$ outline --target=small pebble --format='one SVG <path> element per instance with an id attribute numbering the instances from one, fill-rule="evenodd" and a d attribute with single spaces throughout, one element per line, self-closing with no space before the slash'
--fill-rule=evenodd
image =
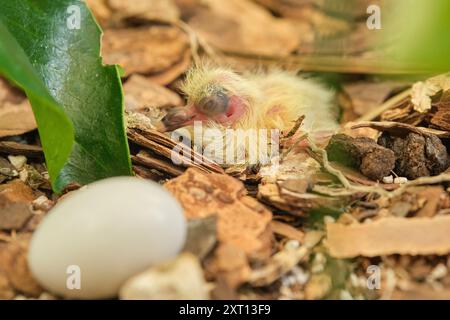
<path id="1" fill-rule="evenodd" d="M 408 182 L 408 179 L 405 177 L 397 177 L 394 179 L 394 183 L 397 184 L 404 184 Z"/>
<path id="2" fill-rule="evenodd" d="M 392 184 L 394 181 L 394 179 L 392 175 L 388 176 L 387 176 L 382 179 L 383 183 L 388 184 Z"/>
<path id="3" fill-rule="evenodd" d="M 120 290 L 120 299 L 125 300 L 209 300 L 209 295 L 210 287 L 205 280 L 201 264 L 197 257 L 189 253 L 183 253 L 173 260 L 160 265 L 155 266 L 131 278 L 124 284 Z"/>
<path id="4" fill-rule="evenodd" d="M 11 163 L 17 170 L 21 170 L 27 162 L 27 158 L 24 156 L 20 155 L 16 156 L 10 155 L 9 154 L 8 159 Z"/>

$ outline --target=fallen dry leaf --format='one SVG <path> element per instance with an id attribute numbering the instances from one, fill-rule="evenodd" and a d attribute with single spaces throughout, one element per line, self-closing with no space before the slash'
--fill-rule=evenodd
<path id="1" fill-rule="evenodd" d="M 7 81 L 0 77 L 0 137 L 18 135 L 36 129 L 37 127 L 30 103 L 24 94 L 19 90 L 11 86 Z"/>
<path id="2" fill-rule="evenodd" d="M 436 216 L 432 218 L 410 218 L 388 217 L 373 222 L 360 224 L 343 225 L 338 223 L 328 223 L 326 227 L 327 231 L 327 236 L 326 245 L 332 257 L 339 258 L 349 258 L 361 255 L 371 257 L 393 254 L 425 255 L 430 254 L 442 255 L 450 253 L 450 216 Z"/>
<path id="3" fill-rule="evenodd" d="M 419 112 L 424 113 L 431 109 L 431 97 L 435 95 L 439 91 L 439 87 L 431 83 L 421 82 L 417 82 L 412 86 L 411 101 L 413 103 L 414 109 Z"/>
<path id="4" fill-rule="evenodd" d="M 446 74 L 430 78 L 423 82 L 421 81 L 416 83 L 412 86 L 411 101 L 415 110 L 421 113 L 424 113 L 430 110 L 432 106 L 432 97 L 440 91 L 446 91 L 450 89 L 450 75 Z"/>

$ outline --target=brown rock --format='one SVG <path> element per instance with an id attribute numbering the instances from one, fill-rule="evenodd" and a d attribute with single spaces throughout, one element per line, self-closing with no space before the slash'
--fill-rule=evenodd
<path id="1" fill-rule="evenodd" d="M 385 132 L 379 139 L 378 143 L 394 151 L 396 159 L 395 171 L 398 175 L 406 177 L 409 179 L 414 179 L 425 176 L 436 175 L 446 170 L 449 162 L 448 156 L 446 148 L 438 137 L 432 134 L 424 135 L 411 132 L 404 136 L 396 136 Z"/>
<path id="2" fill-rule="evenodd" d="M 394 169 L 395 165 L 395 155 L 393 151 L 377 144 L 376 140 L 366 137 L 360 137 L 354 138 L 344 134 L 336 134 L 331 139 L 326 149 L 330 161 L 335 161 L 344 165 L 355 168 L 359 168 L 362 173 L 367 177 L 374 180 L 380 180 L 384 177 L 390 175 L 390 171 Z"/>
<path id="3" fill-rule="evenodd" d="M 390 150 L 385 148 L 375 148 L 370 152 L 366 153 L 362 158 L 360 167 L 361 173 L 367 177 L 374 180 L 382 180 L 384 177 L 389 176 L 395 164 L 395 157 L 394 153 Z"/>

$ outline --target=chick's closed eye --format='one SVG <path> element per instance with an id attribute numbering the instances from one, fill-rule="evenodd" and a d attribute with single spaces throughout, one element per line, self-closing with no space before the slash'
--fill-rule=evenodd
<path id="1" fill-rule="evenodd" d="M 227 95 L 223 91 L 214 92 L 214 93 L 200 100 L 197 107 L 199 111 L 205 114 L 205 115 L 212 116 L 227 112 L 229 104 L 229 99 Z"/>

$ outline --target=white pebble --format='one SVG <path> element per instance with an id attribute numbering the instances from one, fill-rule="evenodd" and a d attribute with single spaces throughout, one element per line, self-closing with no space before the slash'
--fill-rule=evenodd
<path id="1" fill-rule="evenodd" d="M 397 184 L 404 184 L 408 182 L 408 179 L 405 177 L 397 177 L 394 179 L 394 183 Z"/>
<path id="2" fill-rule="evenodd" d="M 10 155 L 9 154 L 8 159 L 13 166 L 18 170 L 21 170 L 27 162 L 27 158 L 25 156 L 21 155 L 16 156 Z"/>
<path id="3" fill-rule="evenodd" d="M 170 262 L 155 266 L 129 279 L 120 290 L 120 299 L 127 300 L 204 300 L 209 299 L 210 286 L 205 281 L 201 265 L 197 257 L 189 253 L 183 253 Z"/>
<path id="4" fill-rule="evenodd" d="M 383 183 L 388 184 L 392 184 L 394 181 L 394 179 L 392 175 L 388 176 L 387 176 L 382 179 Z"/>
<path id="5" fill-rule="evenodd" d="M 127 279 L 153 265 L 175 257 L 184 245 L 186 233 L 186 224 L 182 209 L 176 200 L 158 184 L 132 177 L 118 177 L 99 181 L 72 193 L 57 203 L 35 232 L 32 239 L 28 258 L 31 271 L 43 287 L 54 293 L 71 298 L 107 298 L 117 296 L 120 287 Z"/>

